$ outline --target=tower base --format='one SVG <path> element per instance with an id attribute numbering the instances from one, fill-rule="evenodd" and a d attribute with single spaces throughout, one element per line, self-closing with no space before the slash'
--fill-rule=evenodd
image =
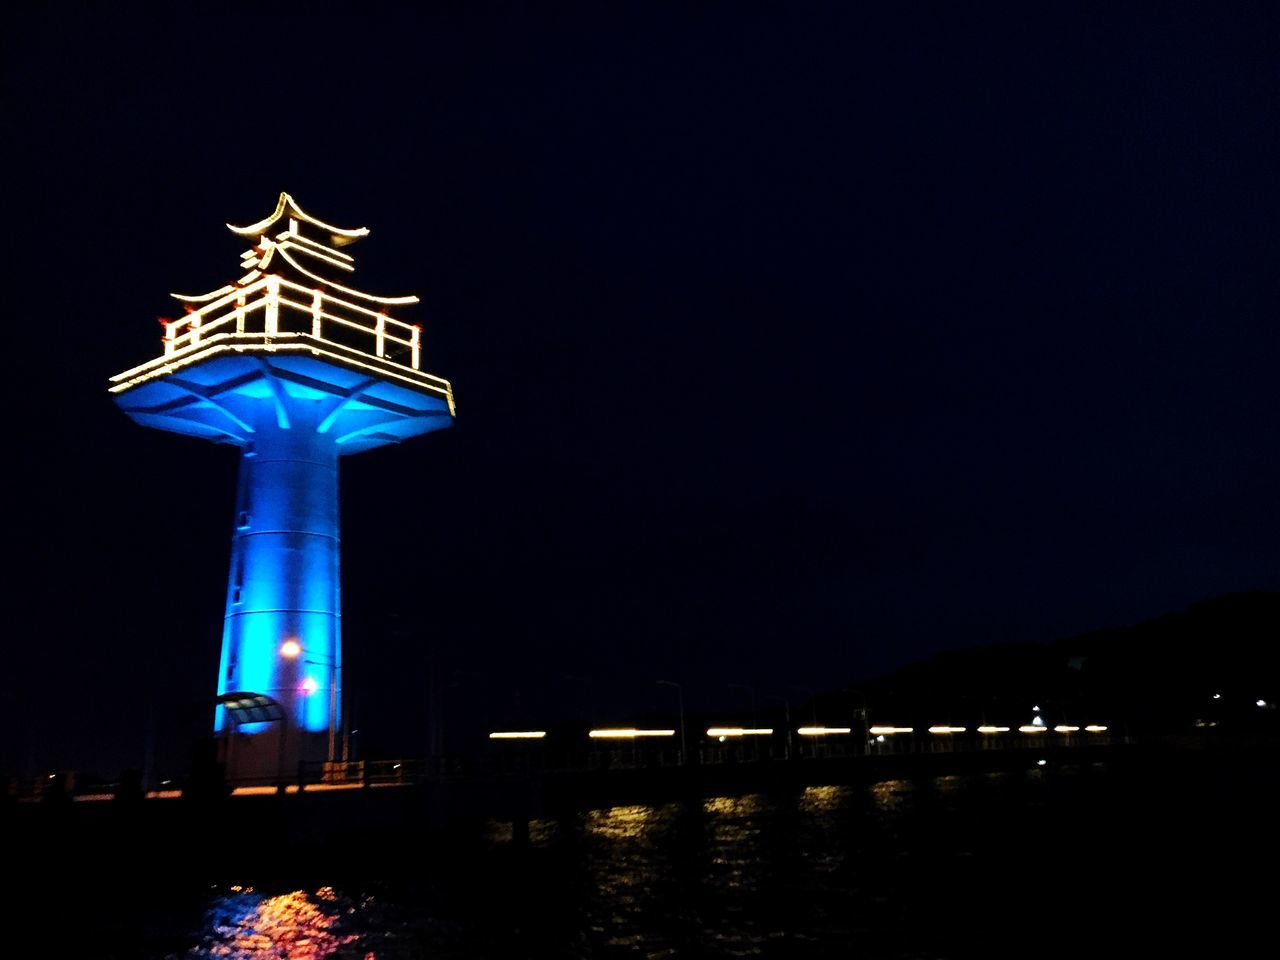
<path id="1" fill-rule="evenodd" d="M 218 736 L 218 756 L 224 767 L 226 780 L 231 787 L 252 786 L 268 786 L 318 781 L 323 776 L 325 762 L 329 759 L 329 734 L 290 730 L 279 723 L 271 724 L 269 729 L 251 734 L 224 732 Z"/>

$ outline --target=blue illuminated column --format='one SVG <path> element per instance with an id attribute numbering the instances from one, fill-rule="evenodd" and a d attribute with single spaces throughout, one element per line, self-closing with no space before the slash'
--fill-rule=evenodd
<path id="1" fill-rule="evenodd" d="M 292 407 L 289 430 L 276 425 L 274 409 L 256 426 L 253 440 L 242 449 L 218 692 L 247 691 L 266 693 L 285 707 L 287 721 L 297 731 L 319 732 L 341 727 L 341 620 L 339 562 L 338 452 L 329 434 L 319 434 L 304 412 Z M 220 709 L 214 726 L 221 731 L 227 722 Z M 247 725 L 241 732 L 257 732 L 259 725 Z"/>

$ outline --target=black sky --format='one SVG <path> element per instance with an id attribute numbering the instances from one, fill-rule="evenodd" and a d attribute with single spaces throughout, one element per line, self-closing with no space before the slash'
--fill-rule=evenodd
<path id="1" fill-rule="evenodd" d="M 363 289 L 421 295 L 427 369 L 453 380 L 459 403 L 454 430 L 344 462 L 344 624 L 352 680 L 381 724 L 416 727 L 432 665 L 497 713 L 559 696 L 565 674 L 592 678 L 596 712 L 632 713 L 666 697 L 653 678 L 684 679 L 691 698 L 712 705 L 735 696 L 725 684 L 835 686 L 953 646 L 1054 637 L 1142 619 L 1226 591 L 1279 588 L 1276 419 L 1279 16 L 1274 5 L 953 5 L 610 5 L 571 12 L 386 12 L 373 16 L 168 15 L 148 20 L 55 7 L 14 22 L 5 37 L 5 98 L 9 556 L 4 709 L 25 716 L 9 764 L 120 764 L 138 752 L 148 702 L 178 736 L 203 725 L 215 676 L 235 477 L 235 452 L 133 426 L 107 399 L 106 377 L 156 355 L 169 292 L 209 290 L 235 277 L 241 245 L 221 225 L 265 216 L 282 189 L 323 219 L 373 231 L 354 251 Z"/>

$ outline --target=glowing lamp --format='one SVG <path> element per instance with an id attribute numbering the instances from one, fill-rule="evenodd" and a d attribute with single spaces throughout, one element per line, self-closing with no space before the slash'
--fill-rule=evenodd
<path id="1" fill-rule="evenodd" d="M 773 728 L 712 727 L 706 730 L 708 736 L 717 738 L 722 741 L 726 738 L 731 737 L 760 736 L 768 736 L 773 734 Z"/>
<path id="2" fill-rule="evenodd" d="M 588 735 L 592 739 L 632 739 L 646 737 L 670 737 L 675 735 L 675 729 L 648 729 L 626 728 L 607 728 L 591 730 Z"/>
<path id="3" fill-rule="evenodd" d="M 302 650 L 300 644 L 295 640 L 286 640 L 281 646 L 280 654 L 287 658 L 295 658 L 299 656 Z"/>
<path id="4" fill-rule="evenodd" d="M 805 726 L 797 729 L 797 734 L 804 736 L 819 736 L 841 734 L 848 734 L 852 732 L 851 728 L 843 727 Z"/>

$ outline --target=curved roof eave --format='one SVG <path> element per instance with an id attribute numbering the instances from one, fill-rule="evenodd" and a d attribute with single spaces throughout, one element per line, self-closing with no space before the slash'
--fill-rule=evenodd
<path id="1" fill-rule="evenodd" d="M 251 225 L 241 227 L 229 224 L 225 225 L 235 234 L 246 237 L 260 236 L 285 215 L 290 214 L 300 221 L 306 222 L 328 233 L 334 246 L 343 246 L 368 235 L 368 228 L 346 229 L 334 226 L 307 214 L 287 192 L 281 192 L 275 209 L 271 215 Z"/>

